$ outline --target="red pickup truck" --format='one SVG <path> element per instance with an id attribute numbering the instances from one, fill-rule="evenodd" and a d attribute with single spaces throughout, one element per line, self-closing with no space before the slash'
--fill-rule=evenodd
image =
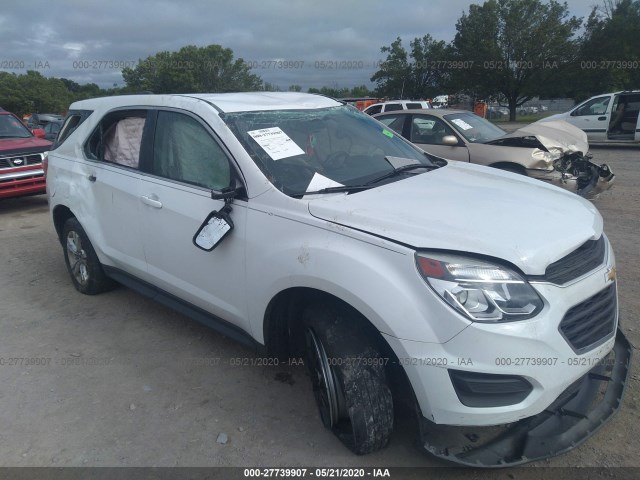
<path id="1" fill-rule="evenodd" d="M 46 189 L 43 162 L 45 152 L 49 151 L 52 143 L 44 139 L 45 133 L 42 129 L 29 130 L 19 118 L 13 114 L 0 109 L 0 199 L 4 198 L 45 193 Z"/>

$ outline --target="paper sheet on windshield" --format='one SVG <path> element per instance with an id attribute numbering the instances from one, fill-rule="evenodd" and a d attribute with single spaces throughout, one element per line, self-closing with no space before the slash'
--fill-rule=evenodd
<path id="1" fill-rule="evenodd" d="M 249 131 L 247 132 L 265 151 L 273 160 L 278 160 L 294 156 L 300 155 L 305 153 L 289 136 L 278 127 L 273 127 L 264 129 Z"/>
<path id="2" fill-rule="evenodd" d="M 316 172 L 312 178 L 305 192 L 311 192 L 320 190 L 325 188 L 342 186 L 344 185 L 335 181 Z"/>
<path id="3" fill-rule="evenodd" d="M 464 131 L 474 128 L 462 119 L 452 119 L 451 122 L 455 124 L 463 130 L 466 130 Z"/>

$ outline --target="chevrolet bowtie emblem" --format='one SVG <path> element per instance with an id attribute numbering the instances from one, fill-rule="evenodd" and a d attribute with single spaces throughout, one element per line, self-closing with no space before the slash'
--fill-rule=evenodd
<path id="1" fill-rule="evenodd" d="M 613 267 L 609 269 L 606 274 L 606 281 L 615 281 L 616 277 L 616 269 L 617 268 Z"/>

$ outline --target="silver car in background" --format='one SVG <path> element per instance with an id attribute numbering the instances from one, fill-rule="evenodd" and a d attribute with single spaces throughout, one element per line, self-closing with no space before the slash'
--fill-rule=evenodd
<path id="1" fill-rule="evenodd" d="M 587 198 L 594 198 L 612 186 L 615 177 L 607 165 L 592 163 L 586 133 L 564 121 L 536 122 L 510 133 L 471 112 L 462 110 L 434 109 L 390 112 L 374 115 L 375 118 L 425 151 L 443 158 L 494 167 L 546 181 Z"/>

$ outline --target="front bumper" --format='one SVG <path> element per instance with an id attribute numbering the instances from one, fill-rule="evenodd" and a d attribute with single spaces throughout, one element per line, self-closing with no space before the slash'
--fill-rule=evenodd
<path id="1" fill-rule="evenodd" d="M 598 165 L 594 164 L 590 164 L 589 175 L 580 177 L 567 173 L 563 173 L 556 170 L 539 170 L 531 169 L 527 170 L 527 176 L 548 182 L 554 185 L 577 194 L 588 199 L 595 199 L 603 192 L 612 188 L 615 180 L 615 176 L 606 164 Z"/>
<path id="2" fill-rule="evenodd" d="M 36 165 L 19 168 L 0 169 L 0 198 L 4 198 L 45 193 L 46 187 L 44 172 L 41 165 Z"/>
<path id="3" fill-rule="evenodd" d="M 613 349 L 606 358 L 565 390 L 553 404 L 537 415 L 500 427 L 451 427 L 437 425 L 419 415 L 420 437 L 422 445 L 428 452 L 445 461 L 467 466 L 480 467 L 508 467 L 561 454 L 578 446 L 592 435 L 617 412 L 620 406 L 629 370 L 631 358 L 631 346 L 622 332 L 618 329 Z"/>

